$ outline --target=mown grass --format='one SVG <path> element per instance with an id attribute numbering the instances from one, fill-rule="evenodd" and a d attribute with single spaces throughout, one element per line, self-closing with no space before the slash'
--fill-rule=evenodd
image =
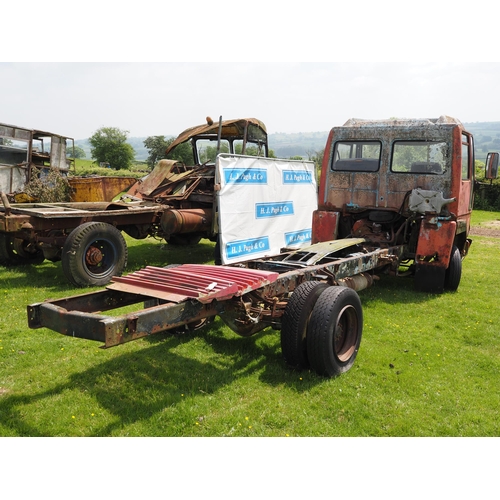
<path id="1" fill-rule="evenodd" d="M 433 295 L 414 293 L 411 280 L 385 278 L 360 294 L 364 310 L 364 333 L 355 367 L 339 378 L 325 379 L 310 372 L 293 372 L 281 360 L 279 333 L 270 329 L 249 338 L 239 337 L 218 320 L 202 331 L 180 334 L 161 334 L 107 350 L 101 350 L 98 343 L 66 337 L 46 329 L 31 330 L 27 327 L 26 304 L 81 293 L 92 289 L 75 289 L 65 282 L 60 263 L 46 262 L 39 266 L 0 267 L 0 436 L 497 436 L 500 431 L 500 341 L 497 295 L 500 239 L 476 236 L 464 265 L 461 285 L 456 293 Z M 147 265 L 164 265 L 177 262 L 212 262 L 213 244 L 205 240 L 196 246 L 180 250 L 153 240 L 129 240 L 129 272 Z M 477 225 L 500 219 L 500 213 L 475 212 L 473 222 Z"/>

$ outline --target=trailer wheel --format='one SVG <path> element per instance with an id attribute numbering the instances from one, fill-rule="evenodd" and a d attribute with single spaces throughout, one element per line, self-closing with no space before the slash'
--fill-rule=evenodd
<path id="1" fill-rule="evenodd" d="M 307 334 L 307 351 L 310 365 L 318 374 L 328 377 L 336 376 L 349 370 L 354 363 L 361 342 L 363 317 L 360 299 L 355 291 L 346 287 L 333 286 L 324 291 L 317 301 L 312 313 Z"/>
<path id="2" fill-rule="evenodd" d="M 62 268 L 67 279 L 75 286 L 99 286 L 109 283 L 112 276 L 121 275 L 127 263 L 128 253 L 126 243 L 120 231 L 110 224 L 99 222 L 89 222 L 81 225 L 72 231 L 64 243 L 62 255 Z"/>
<path id="3" fill-rule="evenodd" d="M 450 259 L 449 265 L 446 271 L 445 278 L 444 286 L 446 290 L 453 291 L 457 291 L 461 279 L 462 267 L 462 259 L 460 251 L 457 246 L 453 246 Z"/>
<path id="4" fill-rule="evenodd" d="M 281 345 L 282 355 L 286 363 L 293 368 L 298 369 L 307 368 L 309 365 L 307 354 L 306 334 L 310 317 L 313 309 L 319 297 L 329 287 L 328 283 L 308 281 L 301 284 L 295 289 L 288 302 L 283 315 L 281 325 Z"/>

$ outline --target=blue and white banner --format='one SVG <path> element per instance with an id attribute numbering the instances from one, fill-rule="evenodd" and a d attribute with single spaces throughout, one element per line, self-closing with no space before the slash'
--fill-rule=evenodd
<path id="1" fill-rule="evenodd" d="M 309 161 L 300 161 L 237 155 L 222 154 L 217 157 L 216 168 L 216 183 L 221 186 L 217 193 L 219 235 L 221 243 L 222 264 L 229 264 L 246 260 L 276 255 L 284 248 L 294 249 L 311 244 L 312 214 L 317 208 L 317 188 L 314 163 Z"/>

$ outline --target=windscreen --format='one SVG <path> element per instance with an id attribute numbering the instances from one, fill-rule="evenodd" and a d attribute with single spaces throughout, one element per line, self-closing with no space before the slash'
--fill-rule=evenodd
<path id="1" fill-rule="evenodd" d="M 391 164 L 391 171 L 401 173 L 443 174 L 445 172 L 448 155 L 448 147 L 446 142 L 430 141 L 396 141 L 393 145 Z"/>
<path id="2" fill-rule="evenodd" d="M 380 165 L 381 143 L 377 141 L 340 141 L 335 144 L 333 155 L 333 159 L 331 167 L 333 171 L 366 172 L 374 172 L 378 171 Z"/>

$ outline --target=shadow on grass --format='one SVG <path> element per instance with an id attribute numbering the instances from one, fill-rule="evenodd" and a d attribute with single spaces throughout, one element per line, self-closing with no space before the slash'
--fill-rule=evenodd
<path id="1" fill-rule="evenodd" d="M 177 245 L 172 245 L 165 242 L 158 241 L 150 243 L 151 240 L 145 240 L 138 243 L 130 244 L 128 248 L 128 270 L 145 267 L 146 265 L 162 267 L 171 264 L 199 264 L 213 262 L 214 254 L 214 244 L 208 240 L 201 240 L 199 244 L 181 246 Z"/>
<path id="2" fill-rule="evenodd" d="M 442 295 L 453 295 L 454 292 L 445 291 L 443 294 L 435 293 L 428 293 L 416 291 L 414 287 L 414 278 L 406 277 L 382 276 L 379 280 L 375 282 L 373 286 L 365 290 L 360 291 L 359 294 L 363 307 L 381 301 L 387 304 L 399 304 L 404 303 L 413 304 L 429 302 L 436 300 Z"/>
<path id="3" fill-rule="evenodd" d="M 15 435 L 33 437 L 59 435 L 61 431 L 46 431 L 48 424 L 42 423 L 38 426 L 28 422 L 24 415 L 26 406 L 46 408 L 53 404 L 61 405 L 61 398 L 71 397 L 70 393 L 84 392 L 97 401 L 102 409 L 112 415 L 111 422 L 89 432 L 86 436 L 108 436 L 125 426 L 147 420 L 166 409 L 195 398 L 206 397 L 232 384 L 235 380 L 255 375 L 264 383 L 274 385 L 286 384 L 292 386 L 297 385 L 297 390 L 306 390 L 305 386 L 298 383 L 298 377 L 285 367 L 275 342 L 256 342 L 260 334 L 250 338 L 224 336 L 223 325 L 215 324 L 203 335 L 193 333 L 170 335 L 161 334 L 148 338 L 149 346 L 134 352 L 121 355 L 80 372 L 71 374 L 65 382 L 38 393 L 29 395 L 3 395 L 0 399 L 0 418 L 4 427 L 11 430 Z M 312 375 L 308 387 L 325 379 Z M 193 357 L 175 352 L 177 347 L 185 352 L 193 349 Z M 201 349 L 202 355 L 194 359 L 196 349 Z"/>
<path id="4" fill-rule="evenodd" d="M 124 271 L 124 275 L 147 266 L 162 267 L 174 263 L 178 264 L 191 263 L 200 264 L 213 262 L 214 244 L 205 239 L 196 245 L 176 246 L 152 240 L 141 240 L 128 247 L 128 264 Z M 27 288 L 32 287 L 43 288 L 57 292 L 68 290 L 73 295 L 85 292 L 69 283 L 64 275 L 61 262 L 45 261 L 39 264 L 20 264 L 5 266 L 0 266 L 0 279 L 4 288 Z M 93 289 L 104 288 L 100 286 Z"/>

